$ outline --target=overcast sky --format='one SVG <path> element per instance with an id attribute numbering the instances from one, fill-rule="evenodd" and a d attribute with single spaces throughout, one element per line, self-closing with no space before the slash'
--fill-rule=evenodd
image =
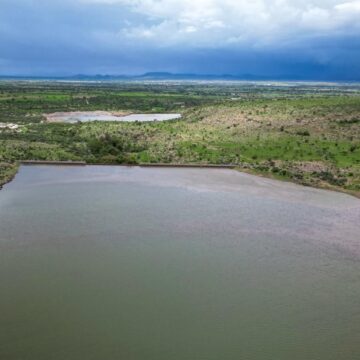
<path id="1" fill-rule="evenodd" d="M 158 71 L 224 74 L 249 74 L 273 76 L 288 75 L 318 79 L 360 79 L 360 1 L 318 0 L 307 1 L 295 0 L 72 0 L 0 0 L 0 74 L 50 75 L 93 74 L 137 74 L 150 71 Z"/>

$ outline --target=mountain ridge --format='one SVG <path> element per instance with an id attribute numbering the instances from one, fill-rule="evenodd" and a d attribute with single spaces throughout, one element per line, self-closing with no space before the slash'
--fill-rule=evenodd
<path id="1" fill-rule="evenodd" d="M 332 78 L 324 78 L 320 76 L 317 78 L 312 78 L 292 74 L 272 76 L 250 74 L 209 74 L 187 73 L 173 73 L 163 71 L 165 72 L 148 72 L 138 75 L 125 75 L 121 74 L 117 75 L 109 74 L 97 74 L 93 75 L 85 74 L 80 74 L 65 76 L 20 75 L 0 75 L 0 79 L 7 80 L 54 80 L 85 81 L 97 81 L 144 80 L 198 80 L 209 81 L 213 80 L 232 81 L 323 81 L 327 82 L 338 81 L 355 82 L 360 81 L 360 79 Z"/>

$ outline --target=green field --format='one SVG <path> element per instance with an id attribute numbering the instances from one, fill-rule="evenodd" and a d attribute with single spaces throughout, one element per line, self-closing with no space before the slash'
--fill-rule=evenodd
<path id="1" fill-rule="evenodd" d="M 17 129 L 0 128 L 0 183 L 4 183 L 14 175 L 19 160 L 83 160 L 89 163 L 124 164 L 158 163 L 177 164 L 234 164 L 241 170 L 309 185 L 347 191 L 356 195 L 360 195 L 360 85 L 310 84 L 272 84 L 169 82 L 156 83 L 126 82 L 81 83 L 2 81 L 0 85 L 0 123 L 10 123 L 20 125 Z M 150 123 L 132 123 L 100 122 L 69 124 L 47 123 L 43 114 L 61 111 L 81 111 L 93 110 L 137 112 L 180 112 L 183 116 L 181 120 Z"/>

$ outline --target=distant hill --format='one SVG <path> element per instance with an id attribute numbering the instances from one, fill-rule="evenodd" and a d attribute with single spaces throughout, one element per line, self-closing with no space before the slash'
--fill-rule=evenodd
<path id="1" fill-rule="evenodd" d="M 321 77 L 317 78 L 309 78 L 296 75 L 285 75 L 271 76 L 248 74 L 207 74 L 185 73 L 155 72 L 149 72 L 139 75 L 119 75 L 97 74 L 95 75 L 79 74 L 71 76 L 12 76 L 8 75 L 0 76 L 0 79 L 17 80 L 41 80 L 86 81 L 120 81 L 143 80 L 197 80 L 210 81 L 214 80 L 231 81 L 239 80 L 248 81 L 351 81 L 351 79 L 325 79 Z M 353 79 L 352 81 L 358 81 L 357 79 Z"/>

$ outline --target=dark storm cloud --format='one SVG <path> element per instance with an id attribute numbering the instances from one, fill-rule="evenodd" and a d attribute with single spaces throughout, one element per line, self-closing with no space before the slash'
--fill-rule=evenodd
<path id="1" fill-rule="evenodd" d="M 360 79 L 360 32 L 356 19 L 360 12 L 360 1 L 343 2 L 331 0 L 325 1 L 314 1 L 306 7 L 302 2 L 286 0 L 265 2 L 260 0 L 252 2 L 228 0 L 218 1 L 201 0 L 197 1 L 151 0 L 128 1 L 124 0 L 76 0 L 70 1 L 0 0 L 0 74 L 61 75 L 80 73 L 109 73 L 113 74 L 128 73 L 132 74 L 153 71 L 248 74 L 271 76 L 292 75 L 301 78 L 336 79 Z"/>

